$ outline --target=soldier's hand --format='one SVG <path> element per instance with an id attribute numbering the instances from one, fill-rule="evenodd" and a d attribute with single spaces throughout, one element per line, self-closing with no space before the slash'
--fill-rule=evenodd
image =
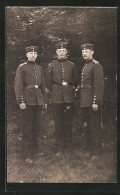
<path id="1" fill-rule="evenodd" d="M 96 60 L 94 60 L 92 61 L 96 64 L 98 64 L 100 63 Z"/>
<path id="2" fill-rule="evenodd" d="M 21 110 L 26 109 L 26 104 L 24 103 L 20 103 L 22 104 L 19 104 L 20 109 L 23 109 Z"/>
<path id="3" fill-rule="evenodd" d="M 45 104 L 44 103 L 43 108 L 47 109 L 47 104 Z"/>
<path id="4" fill-rule="evenodd" d="M 95 111 L 99 110 L 98 109 L 98 104 L 92 104 L 92 109 Z"/>
<path id="5" fill-rule="evenodd" d="M 46 93 L 50 93 L 50 90 L 46 88 L 45 89 Z"/>
<path id="6" fill-rule="evenodd" d="M 76 93 L 80 88 L 80 85 L 79 84 L 75 90 Z"/>

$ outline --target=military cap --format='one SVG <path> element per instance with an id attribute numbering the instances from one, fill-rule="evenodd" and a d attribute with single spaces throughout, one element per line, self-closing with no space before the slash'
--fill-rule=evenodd
<path id="1" fill-rule="evenodd" d="M 81 45 L 81 49 L 84 50 L 89 49 L 90 50 L 94 50 L 94 45 L 92 44 L 86 43 L 88 44 L 85 44 Z"/>
<path id="2" fill-rule="evenodd" d="M 26 49 L 26 53 L 31 52 L 38 52 L 38 47 L 36 46 L 30 46 L 26 47 L 25 51 Z"/>
<path id="3" fill-rule="evenodd" d="M 67 43 L 63 42 L 61 42 L 55 45 L 56 49 L 67 49 Z"/>

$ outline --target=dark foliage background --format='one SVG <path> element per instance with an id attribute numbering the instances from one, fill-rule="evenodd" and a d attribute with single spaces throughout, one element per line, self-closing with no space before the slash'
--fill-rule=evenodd
<path id="1" fill-rule="evenodd" d="M 78 77 L 84 62 L 81 55 L 80 45 L 87 42 L 95 44 L 95 53 L 94 58 L 96 59 L 103 65 L 105 77 L 105 83 L 104 108 L 106 111 L 105 115 L 108 119 L 111 114 L 113 122 L 115 122 L 116 112 L 116 48 L 116 8 L 78 8 L 50 7 L 18 7 L 7 7 L 6 10 L 6 61 L 7 77 L 8 85 L 7 83 L 8 111 L 8 115 L 15 104 L 15 98 L 13 88 L 15 72 L 18 65 L 22 62 L 26 61 L 25 52 L 25 47 L 29 45 L 37 45 L 39 48 L 39 56 L 37 61 L 43 68 L 45 74 L 48 64 L 48 63 L 52 62 L 54 58 L 56 58 L 54 45 L 60 40 L 68 41 L 69 59 L 74 62 L 78 71 Z"/>

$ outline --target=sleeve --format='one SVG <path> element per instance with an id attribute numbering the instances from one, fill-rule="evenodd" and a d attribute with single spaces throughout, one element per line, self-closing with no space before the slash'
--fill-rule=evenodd
<path id="1" fill-rule="evenodd" d="M 102 104 L 103 102 L 104 86 L 104 75 L 102 66 L 99 64 L 95 64 L 93 68 L 94 79 L 93 82 L 93 104 Z"/>
<path id="2" fill-rule="evenodd" d="M 18 105 L 22 103 L 25 103 L 25 98 L 23 88 L 23 70 L 22 72 L 20 65 L 17 69 L 15 79 L 15 90 L 16 100 Z"/>
<path id="3" fill-rule="evenodd" d="M 51 92 L 52 88 L 53 76 L 52 69 L 52 65 L 50 64 L 49 63 L 46 77 L 46 81 L 47 87 Z"/>
<path id="4" fill-rule="evenodd" d="M 45 103 L 47 103 L 47 95 L 46 88 L 46 84 L 43 73 L 42 68 L 41 70 L 41 90 L 43 94 Z"/>
<path id="5" fill-rule="evenodd" d="M 73 64 L 73 86 L 76 88 L 78 86 L 79 82 L 77 70 L 75 66 L 75 64 Z"/>

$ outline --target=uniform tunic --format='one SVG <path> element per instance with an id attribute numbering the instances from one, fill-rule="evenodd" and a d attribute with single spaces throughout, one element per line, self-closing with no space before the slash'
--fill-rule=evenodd
<path id="1" fill-rule="evenodd" d="M 56 145 L 56 146 L 61 149 L 65 147 L 70 148 L 72 143 L 72 130 L 73 112 L 74 92 L 73 84 L 74 86 L 75 84 L 76 75 L 75 72 L 75 68 L 74 63 L 71 62 L 65 59 L 63 60 L 59 60 L 58 58 L 58 60 L 54 62 L 49 65 L 48 70 L 46 81 L 47 81 L 47 86 L 50 90 L 51 94 L 51 100 L 53 108 L 53 113 L 55 124 Z M 66 85 L 62 85 L 62 82 L 66 82 L 68 83 L 67 87 Z"/>
<path id="2" fill-rule="evenodd" d="M 104 83 L 104 78 L 103 69 L 101 65 L 99 63 L 95 64 L 92 59 L 88 61 L 87 60 L 83 67 L 81 73 L 81 77 L 80 96 L 80 107 L 82 108 L 82 112 L 83 122 L 86 122 L 87 125 L 86 130 L 86 139 L 87 149 L 93 154 L 95 150 L 98 146 L 99 144 L 101 121 L 100 116 L 101 108 L 103 103 Z M 98 104 L 98 111 L 93 111 L 92 108 L 92 104 Z"/>
<path id="3" fill-rule="evenodd" d="M 51 99 L 52 103 L 70 103 L 74 102 L 74 91 L 73 86 L 75 83 L 76 76 L 74 63 L 71 62 L 67 60 L 57 60 L 49 65 L 48 69 L 47 80 L 47 85 L 48 87 L 51 91 Z M 69 85 L 67 86 L 61 85 L 62 82 L 68 82 Z"/>
<path id="4" fill-rule="evenodd" d="M 46 102 L 46 98 L 45 83 L 45 82 L 42 70 L 42 68 L 35 63 L 33 62 L 29 62 L 29 61 L 25 63 L 19 65 L 16 72 L 15 83 L 15 89 L 16 99 L 18 104 L 22 103 L 26 103 L 26 105 L 38 105 L 40 106 L 44 104 L 44 98 Z M 38 88 L 28 88 L 27 86 L 32 84 L 33 85 L 37 85 L 40 87 Z"/>
<path id="5" fill-rule="evenodd" d="M 96 64 L 91 60 L 88 61 L 87 60 L 82 69 L 81 76 L 81 90 L 80 106 L 83 107 L 88 107 L 92 105 L 92 103 L 98 104 L 102 104 L 103 102 L 104 83 L 104 79 L 103 70 L 102 66 L 100 64 Z"/>
<path id="6" fill-rule="evenodd" d="M 44 100 L 47 101 L 46 96 L 45 86 L 45 82 L 41 67 L 39 66 L 34 62 L 28 62 L 30 61 L 27 62 L 19 65 L 16 72 L 15 83 L 15 92 L 16 96 L 17 104 L 25 103 L 26 105 L 26 109 L 22 110 L 21 111 L 21 115 L 22 135 L 22 156 L 24 159 L 31 158 L 37 152 L 38 148 L 38 134 L 40 130 L 40 119 L 41 107 L 44 103 Z M 36 84 L 38 88 L 33 87 L 35 86 Z"/>

